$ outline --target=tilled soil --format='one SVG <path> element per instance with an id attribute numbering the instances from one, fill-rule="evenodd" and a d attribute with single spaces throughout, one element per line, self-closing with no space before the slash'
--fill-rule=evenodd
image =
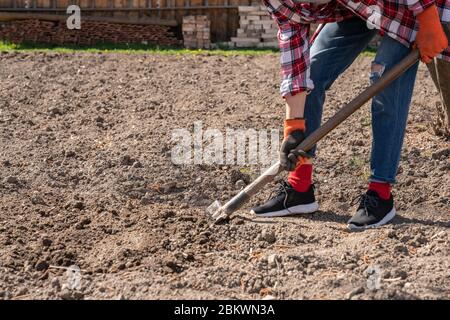
<path id="1" fill-rule="evenodd" d="M 278 92 L 278 56 L 197 56 L 28 53 L 0 53 L 0 299 L 176 299 L 181 298 L 224 299 L 369 299 L 450 298 L 449 194 L 450 144 L 433 134 L 432 126 L 437 95 L 429 75 L 421 65 L 409 119 L 398 182 L 394 189 L 398 215 L 391 224 L 375 230 L 353 233 L 346 231 L 346 222 L 356 209 L 351 200 L 363 192 L 366 185 L 371 139 L 369 106 L 365 106 L 320 143 L 314 178 L 321 211 L 314 214 L 289 218 L 256 219 L 247 212 L 250 206 L 265 200 L 273 189 L 272 185 L 224 225 L 211 226 L 204 209 L 215 199 L 226 201 L 260 172 L 260 165 L 174 165 L 171 161 L 171 130 L 181 128 L 192 130 L 194 121 L 202 121 L 205 128 L 281 129 L 284 107 Z M 325 114 L 327 119 L 366 86 L 371 57 L 360 57 L 329 91 Z M 81 283 L 73 282 L 64 268 L 74 265 L 81 267 Z"/>

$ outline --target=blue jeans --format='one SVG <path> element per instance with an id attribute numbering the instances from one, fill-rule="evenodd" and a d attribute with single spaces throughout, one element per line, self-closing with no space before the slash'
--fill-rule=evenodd
<path id="1" fill-rule="evenodd" d="M 340 74 L 344 72 L 367 46 L 377 33 L 377 30 L 367 28 L 366 22 L 358 18 L 353 18 L 340 22 L 327 24 L 319 34 L 311 48 L 311 78 L 315 87 L 306 98 L 305 115 L 307 123 L 307 129 L 306 134 L 308 135 L 320 126 L 325 98 L 325 93 Z M 417 63 L 372 99 L 371 111 L 372 115 L 372 131 L 373 135 L 371 161 L 371 181 L 394 183 L 399 162 L 410 103 L 412 96 L 418 65 Z M 375 81 L 385 72 L 391 68 L 401 60 L 409 53 L 410 49 L 388 36 L 384 36 L 373 63 L 370 81 Z M 315 148 L 310 152 L 315 155 Z M 353 130 L 349 126 L 348 130 Z"/>

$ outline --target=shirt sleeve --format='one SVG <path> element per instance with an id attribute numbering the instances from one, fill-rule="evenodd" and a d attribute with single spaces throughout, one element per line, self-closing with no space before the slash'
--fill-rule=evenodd
<path id="1" fill-rule="evenodd" d="M 285 24 L 279 25 L 278 40 L 281 55 L 280 57 L 282 81 L 280 88 L 281 95 L 285 97 L 299 93 L 312 90 L 314 86 L 310 76 L 309 37 L 309 25 L 301 24 L 291 24 L 287 23 Z"/>
<path id="2" fill-rule="evenodd" d="M 434 0 L 398 0 L 400 4 L 404 5 L 416 16 L 423 12 L 426 9 L 436 3 L 436 1 Z M 391 2 L 396 2 L 393 0 L 388 0 Z"/>
<path id="3" fill-rule="evenodd" d="M 300 23 L 293 20 L 294 10 L 282 2 L 270 0 L 263 1 L 272 17 L 278 25 L 278 42 L 281 54 L 280 59 L 282 80 L 280 88 L 281 95 L 285 97 L 307 91 L 311 90 L 315 87 L 310 79 L 309 36 L 310 25 L 307 23 Z"/>

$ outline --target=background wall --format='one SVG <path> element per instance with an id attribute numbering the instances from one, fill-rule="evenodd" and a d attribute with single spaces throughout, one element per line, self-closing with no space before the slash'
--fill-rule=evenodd
<path id="1" fill-rule="evenodd" d="M 80 5 L 82 16 L 101 17 L 110 17 L 126 19 L 130 22 L 150 21 L 159 22 L 164 21 L 178 26 L 176 32 L 178 37 L 181 38 L 181 26 L 183 16 L 190 15 L 207 15 L 211 21 L 211 41 L 216 42 L 229 41 L 230 38 L 236 36 L 236 32 L 239 26 L 239 20 L 237 7 L 244 5 L 259 4 L 261 1 L 249 0 L 75 0 L 0 0 L 0 12 L 5 13 L 19 12 L 55 14 L 65 15 L 66 9 L 70 4 L 75 4 Z"/>

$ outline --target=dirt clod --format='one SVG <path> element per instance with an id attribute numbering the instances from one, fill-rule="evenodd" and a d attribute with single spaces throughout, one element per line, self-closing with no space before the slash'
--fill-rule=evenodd
<path id="1" fill-rule="evenodd" d="M 44 247 L 48 247 L 52 245 L 53 241 L 51 239 L 47 238 L 43 238 L 42 240 L 42 244 Z"/>
<path id="2" fill-rule="evenodd" d="M 266 241 L 267 243 L 272 244 L 276 242 L 276 236 L 274 231 L 270 229 L 264 229 L 261 231 L 260 238 L 262 241 Z"/>
<path id="3" fill-rule="evenodd" d="M 5 178 L 5 182 L 11 184 L 17 184 L 19 183 L 19 179 L 17 177 L 13 176 L 8 176 L 10 177 Z"/>

